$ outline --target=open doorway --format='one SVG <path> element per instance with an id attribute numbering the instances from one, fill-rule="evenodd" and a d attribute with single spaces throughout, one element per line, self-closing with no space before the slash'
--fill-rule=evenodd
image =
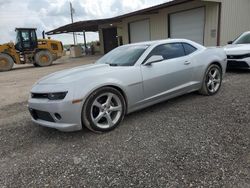
<path id="1" fill-rule="evenodd" d="M 117 47 L 118 47 L 117 32 L 117 28 L 113 27 L 114 28 L 105 28 L 102 30 L 103 32 L 104 49 L 104 53 L 107 53 L 113 49 Z"/>

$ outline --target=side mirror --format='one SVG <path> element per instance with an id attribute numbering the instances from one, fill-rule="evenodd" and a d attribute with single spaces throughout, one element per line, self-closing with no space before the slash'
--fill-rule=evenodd
<path id="1" fill-rule="evenodd" d="M 228 44 L 232 44 L 234 42 L 232 41 L 228 41 Z"/>
<path id="2" fill-rule="evenodd" d="M 164 60 L 163 56 L 159 55 L 154 55 L 150 57 L 144 64 L 145 66 L 150 65 L 153 63 L 159 62 L 163 60 Z"/>

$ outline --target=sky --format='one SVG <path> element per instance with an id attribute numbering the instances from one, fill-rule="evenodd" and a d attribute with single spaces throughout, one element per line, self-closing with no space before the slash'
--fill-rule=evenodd
<path id="1" fill-rule="evenodd" d="M 49 31 L 64 25 L 71 23 L 70 15 L 69 0 L 0 0 L 0 44 L 12 41 L 15 42 L 15 27 L 33 27 L 37 28 L 37 32 L 38 38 L 42 38 L 41 31 Z M 96 19 L 107 18 L 123 14 L 144 8 L 163 3 L 169 0 L 71 0 L 73 7 L 75 10 L 74 21 L 79 21 L 92 19 Z M 65 44 L 73 44 L 73 38 L 71 34 L 51 35 L 53 39 L 61 40 Z M 87 32 L 86 35 L 87 41 L 91 41 L 98 40 L 98 33 L 92 32 Z M 78 35 L 77 40 L 79 42 L 83 42 L 83 37 Z"/>

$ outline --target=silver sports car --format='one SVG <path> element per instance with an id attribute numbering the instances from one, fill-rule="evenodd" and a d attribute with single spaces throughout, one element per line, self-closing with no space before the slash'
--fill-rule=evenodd
<path id="1" fill-rule="evenodd" d="M 38 81 L 32 88 L 28 104 L 32 119 L 36 123 L 40 125 L 57 129 L 63 131 L 72 131 L 81 130 L 83 125 L 95 132 L 105 132 L 114 129 L 122 120 L 126 114 L 186 93 L 197 91 L 204 95 L 214 95 L 219 91 L 226 68 L 226 55 L 222 48 L 207 48 L 189 40 L 178 39 L 163 40 L 139 43 L 126 45 L 118 47 L 102 57 L 96 63 L 54 73 L 47 76 Z"/>

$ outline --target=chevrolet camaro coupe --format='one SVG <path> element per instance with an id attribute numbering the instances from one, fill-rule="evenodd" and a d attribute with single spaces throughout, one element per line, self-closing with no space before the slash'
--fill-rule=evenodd
<path id="1" fill-rule="evenodd" d="M 163 40 L 131 44 L 118 47 L 102 57 L 96 63 L 82 66 L 67 70 L 57 72 L 44 77 L 35 84 L 31 90 L 31 94 L 28 103 L 29 109 L 32 116 L 32 121 L 40 125 L 57 129 L 63 131 L 73 131 L 80 130 L 84 126 L 95 132 L 106 132 L 116 128 L 123 119 L 125 115 L 132 112 L 166 100 L 188 93 L 196 91 L 204 95 L 214 95 L 219 91 L 226 68 L 226 55 L 223 49 L 217 48 L 207 48 L 189 40 L 181 39 L 169 39 Z"/>
<path id="2" fill-rule="evenodd" d="M 250 69 L 250 31 L 248 32 L 246 32 L 239 36 L 236 40 L 228 42 L 229 43 L 224 49 L 227 55 L 228 61 L 227 69 Z"/>

